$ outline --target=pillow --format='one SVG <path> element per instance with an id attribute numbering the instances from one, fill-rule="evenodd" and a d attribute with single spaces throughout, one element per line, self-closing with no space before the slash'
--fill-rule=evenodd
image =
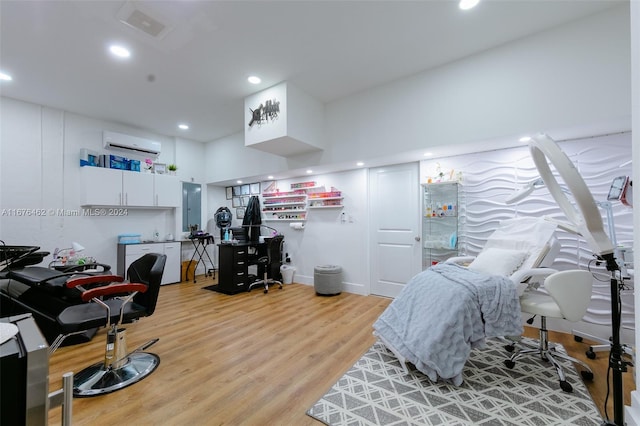
<path id="1" fill-rule="evenodd" d="M 477 257 L 467 268 L 492 275 L 510 276 L 521 266 L 528 254 L 526 251 L 509 249 L 495 248 L 485 248 Z"/>

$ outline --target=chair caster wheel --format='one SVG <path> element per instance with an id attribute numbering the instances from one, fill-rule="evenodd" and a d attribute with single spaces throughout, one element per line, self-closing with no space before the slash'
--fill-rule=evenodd
<path id="1" fill-rule="evenodd" d="M 268 290 L 264 290 L 264 293 L 267 294 L 268 292 Z"/>
<path id="2" fill-rule="evenodd" d="M 585 352 L 585 354 L 587 357 L 588 358 L 594 360 L 592 359 L 596 359 L 596 353 L 591 349 L 589 349 L 589 350 Z"/>
<path id="3" fill-rule="evenodd" d="M 563 391 L 569 393 L 571 393 L 573 390 L 572 386 L 566 381 L 560 381 L 560 386 Z"/>
<path id="4" fill-rule="evenodd" d="M 582 342 L 583 340 L 584 339 L 580 336 L 576 336 L 578 335 L 574 336 L 574 340 L 577 342 Z"/>
<path id="5" fill-rule="evenodd" d="M 584 380 L 591 381 L 595 378 L 594 377 L 593 373 L 589 371 L 583 370 L 582 372 L 581 370 L 581 375 L 583 379 Z"/>
<path id="6" fill-rule="evenodd" d="M 515 348 L 516 347 L 512 344 L 509 344 L 504 346 L 504 349 L 509 352 L 513 352 Z"/>
<path id="7" fill-rule="evenodd" d="M 505 360 L 504 363 L 507 368 L 511 369 L 515 366 L 515 362 L 511 360 Z"/>

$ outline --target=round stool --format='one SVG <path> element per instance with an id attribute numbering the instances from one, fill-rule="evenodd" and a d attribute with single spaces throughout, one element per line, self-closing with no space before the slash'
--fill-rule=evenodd
<path id="1" fill-rule="evenodd" d="M 333 296 L 341 293 L 342 281 L 342 267 L 335 265 L 322 265 L 314 267 L 314 287 L 317 295 L 328 296 Z"/>

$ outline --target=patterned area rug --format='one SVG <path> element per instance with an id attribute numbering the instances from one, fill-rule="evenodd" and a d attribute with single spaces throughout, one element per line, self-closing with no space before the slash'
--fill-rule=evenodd
<path id="1" fill-rule="evenodd" d="M 513 369 L 506 368 L 502 362 L 508 357 L 502 342 L 497 340 L 489 340 L 485 349 L 472 351 L 464 370 L 464 383 L 458 387 L 442 382 L 432 383 L 425 375 L 414 369 L 407 375 L 398 361 L 388 349 L 378 341 L 356 363 L 306 414 L 330 426 L 383 425 L 518 425 L 548 426 L 553 425 L 599 425 L 602 421 L 599 412 L 580 377 L 571 363 L 563 362 L 567 379 L 573 385 L 573 393 L 566 393 L 560 389 L 555 371 L 551 366 L 534 356 L 525 356 L 517 361 Z"/>

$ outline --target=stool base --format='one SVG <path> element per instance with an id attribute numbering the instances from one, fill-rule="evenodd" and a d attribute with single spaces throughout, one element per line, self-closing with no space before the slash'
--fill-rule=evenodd
<path id="1" fill-rule="evenodd" d="M 90 397 L 110 393 L 131 385 L 145 378 L 156 369 L 160 362 L 159 356 L 155 354 L 143 352 L 134 352 L 129 355 L 126 363 L 121 367 L 116 369 L 112 368 L 105 368 L 104 362 L 99 362 L 86 368 L 74 376 L 74 386 L 73 393 L 75 397 Z"/>

